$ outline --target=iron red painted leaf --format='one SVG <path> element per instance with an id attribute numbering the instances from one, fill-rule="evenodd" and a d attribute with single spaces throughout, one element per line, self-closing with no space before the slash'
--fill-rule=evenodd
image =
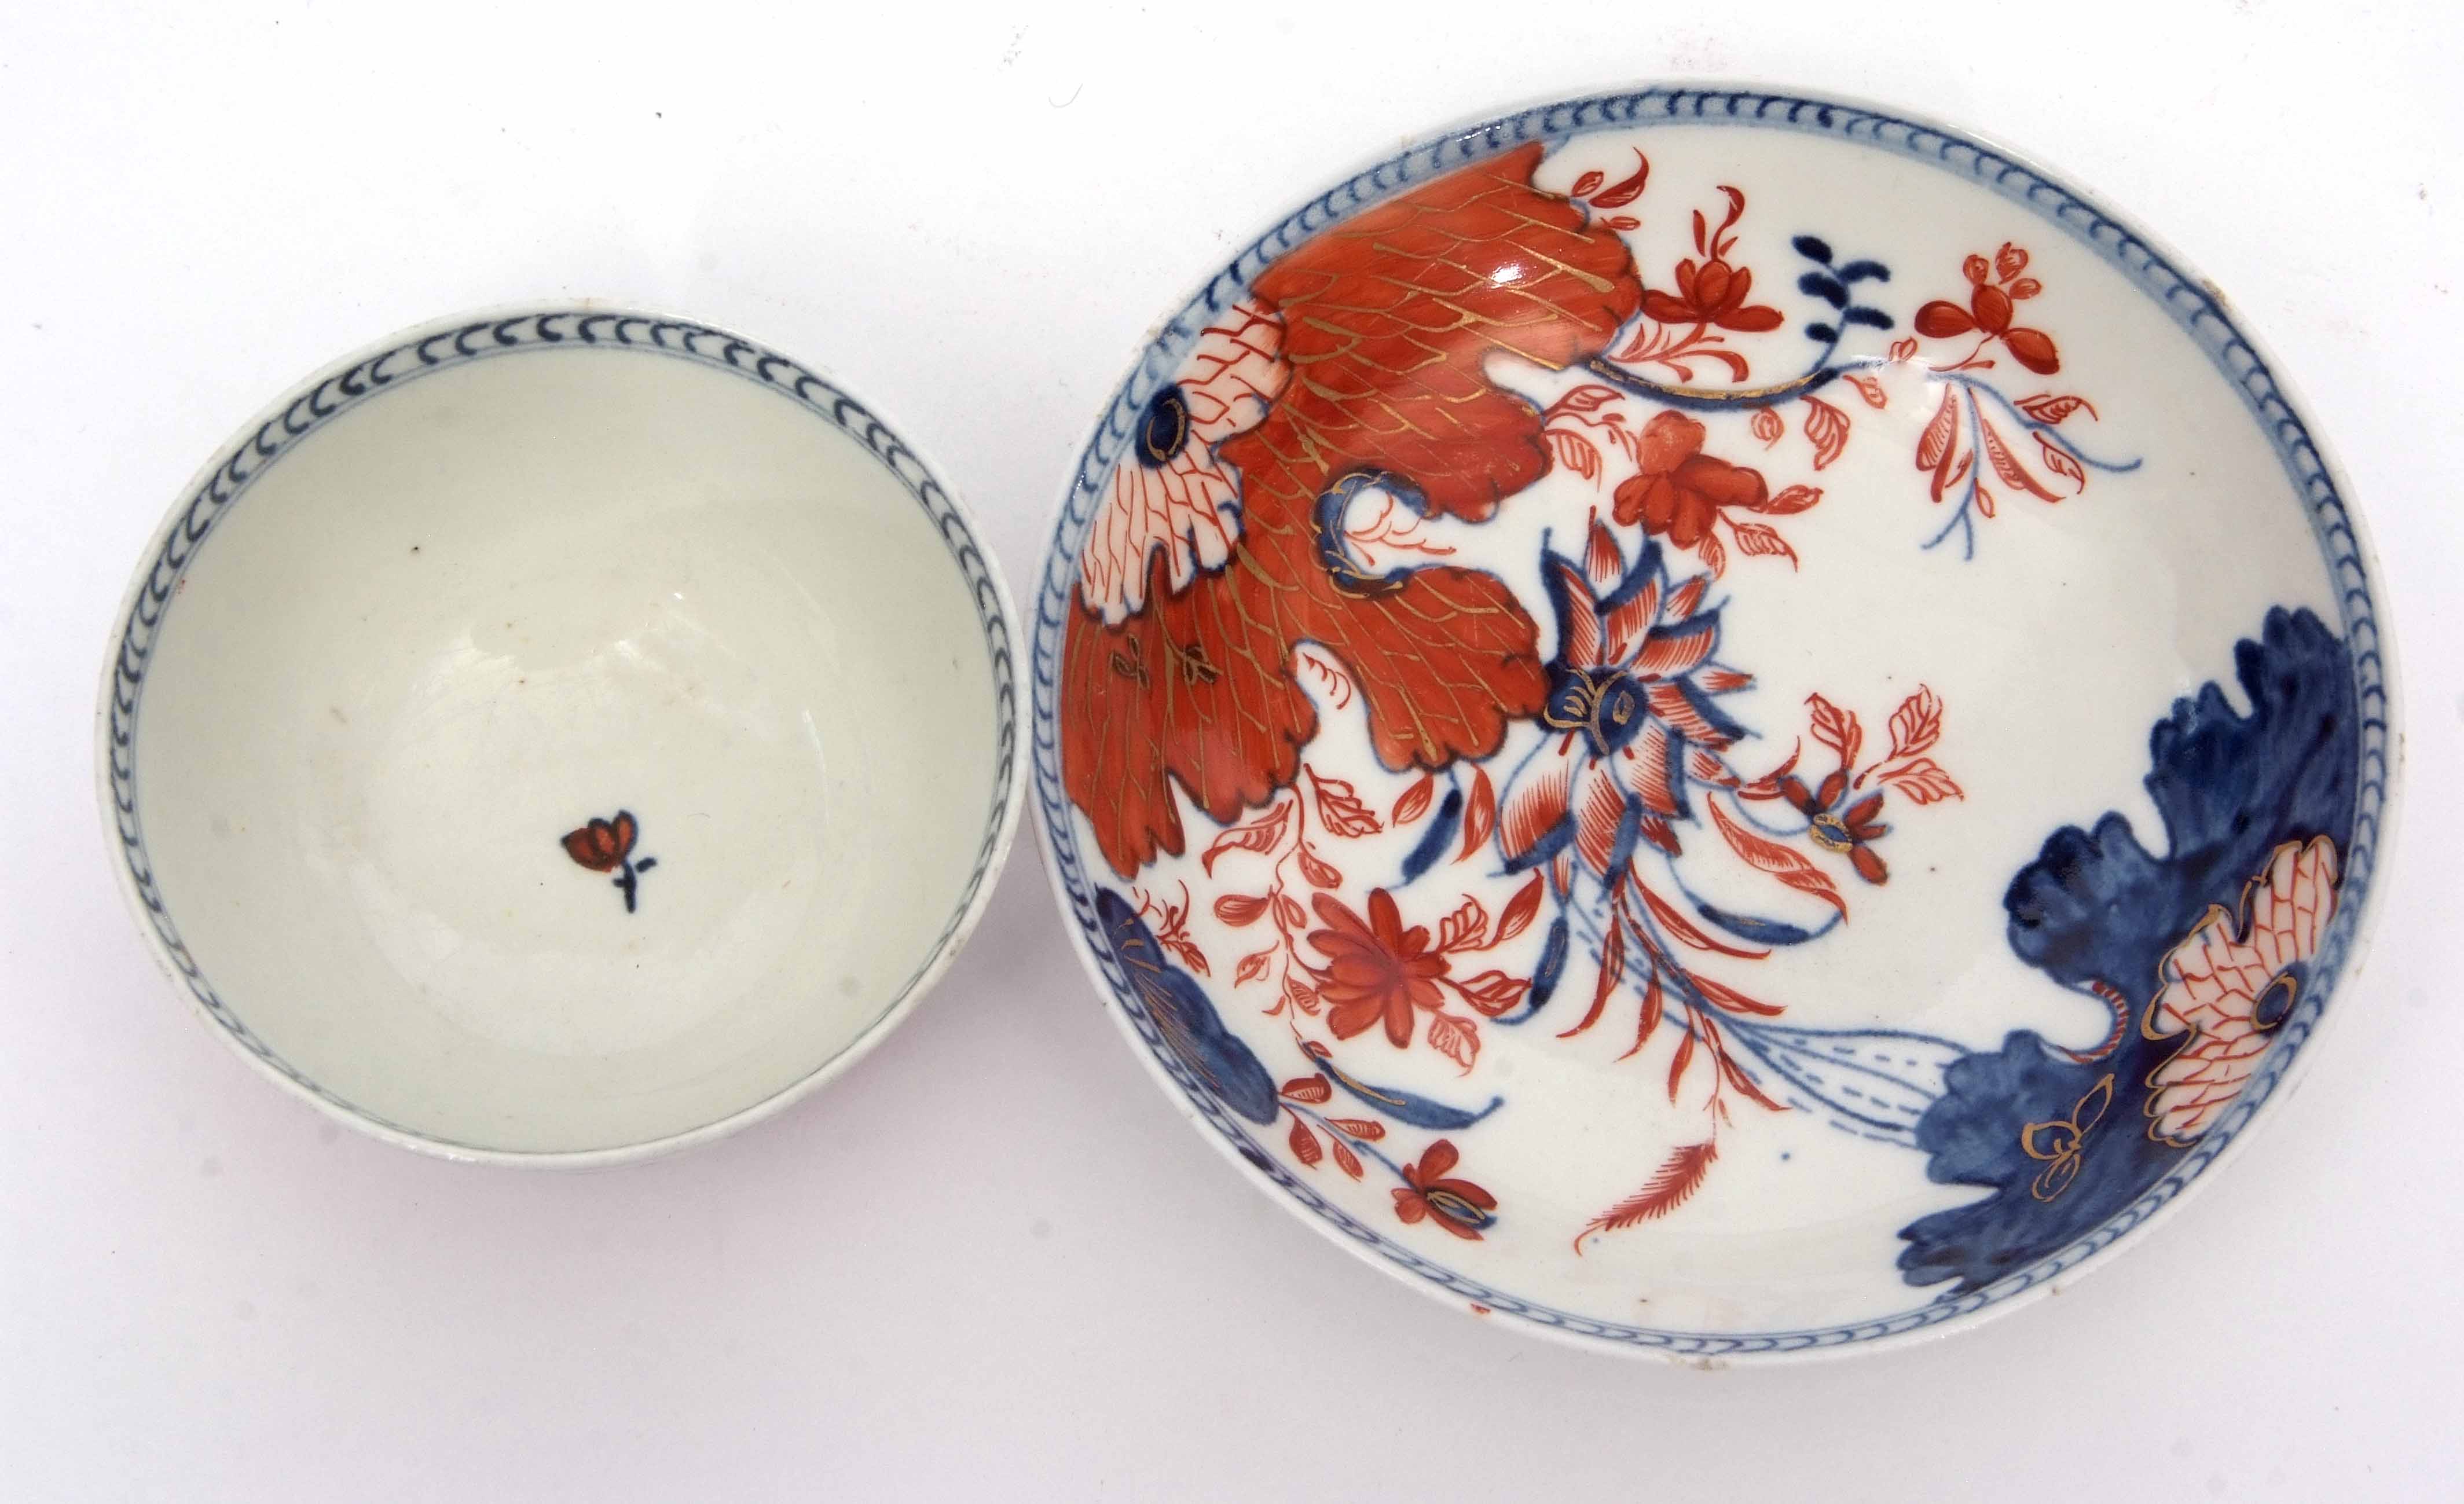
<path id="1" fill-rule="evenodd" d="M 1694 949 L 1748 960 L 1759 960 L 1768 956 L 1770 951 L 1741 949 L 1713 939 L 1694 924 L 1684 914 L 1650 889 L 1638 883 L 1637 887 L 1658 923 L 1679 941 Z"/>
<path id="2" fill-rule="evenodd" d="M 1485 847 L 1494 831 L 1497 810 L 1493 787 L 1485 768 L 1476 765 L 1473 769 L 1473 784 L 1464 810 L 1462 845 L 1456 860 L 1467 859 Z"/>
<path id="3" fill-rule="evenodd" d="M 1636 153 L 1638 160 L 1637 171 L 1592 197 L 1591 202 L 1596 208 L 1610 209 L 1620 208 L 1631 203 L 1642 193 L 1648 182 L 1649 162 L 1639 148 Z"/>
<path id="4" fill-rule="evenodd" d="M 1814 450 L 1813 466 L 1818 471 L 1826 467 L 1839 456 L 1848 438 L 1850 427 L 1846 414 L 1837 408 L 1815 397 L 1808 396 L 1801 399 L 1807 409 L 1802 428 Z"/>
<path id="5" fill-rule="evenodd" d="M 1526 884 L 1506 906 L 1500 915 L 1492 945 L 1502 944 L 1523 933 L 1535 918 L 1542 898 L 1544 883 L 1541 875 L 1535 872 Z"/>
<path id="6" fill-rule="evenodd" d="M 1717 1054 L 1719 1069 L 1727 1081 L 1755 1103 L 1771 1111 L 1781 1112 L 1790 1110 L 1785 1104 L 1773 1098 L 1758 1087 L 1749 1075 L 1739 1066 L 1731 1055 L 1724 1051 Z"/>
<path id="7" fill-rule="evenodd" d="M 1236 928 L 1253 923 L 1265 914 L 1270 902 L 1268 896 L 1233 894 L 1224 894 L 1216 898 L 1212 906 L 1213 913 L 1220 921 Z"/>
<path id="8" fill-rule="evenodd" d="M 1752 556 L 1785 556 L 1793 569 L 1799 561 L 1793 549 L 1776 530 L 1760 523 L 1740 521 L 1731 524 L 1735 539 L 1741 552 Z"/>
<path id="9" fill-rule="evenodd" d="M 1988 458 L 1997 476 L 2005 482 L 2047 501 L 2057 501 L 2061 498 L 2035 478 L 2009 450 L 1997 431 L 1990 421 L 1981 424 L 1982 443 Z"/>
<path id="10" fill-rule="evenodd" d="M 1383 1139 L 1386 1131 L 1382 1123 L 1370 1119 L 1344 1117 L 1329 1118 L 1331 1125 L 1354 1139 L 1366 1141 L 1375 1141 Z"/>
<path id="11" fill-rule="evenodd" d="M 1994 259 L 1994 272 L 1997 276 L 2006 281 L 2018 276 L 2029 264 L 2029 253 L 2008 242 L 2004 242 L 1997 251 Z"/>
<path id="12" fill-rule="evenodd" d="M 1677 1100 L 1683 1077 L 1697 1049 L 1697 1036 L 1689 1026 L 1681 1038 L 1680 1044 L 1672 1058 L 1667 1083 L 1668 1099 L 1673 1103 Z"/>
<path id="13" fill-rule="evenodd" d="M 1493 969 L 1455 983 L 1457 989 L 1472 1006 L 1486 1016 L 1496 1017 L 1517 1006 L 1529 990 L 1530 983 Z"/>
<path id="14" fill-rule="evenodd" d="M 1280 803 L 1265 814 L 1224 830 L 1209 847 L 1202 858 L 1202 868 L 1210 876 L 1217 858 L 1228 852 L 1243 851 L 1263 853 L 1270 852 L 1281 843 L 1289 818 L 1290 806 Z"/>
<path id="15" fill-rule="evenodd" d="M 1664 993 L 1656 964 L 1646 976 L 1642 1003 L 1633 1044 L 1618 1059 L 1623 1060 L 1640 1051 L 1662 1020 L 1664 1007 Z"/>
<path id="16" fill-rule="evenodd" d="M 1319 994 L 1301 979 L 1298 968 L 1287 969 L 1283 989 L 1285 1000 L 1296 1006 L 1305 1014 L 1315 1015 L 1320 1006 Z"/>
<path id="17" fill-rule="evenodd" d="M 1291 1100 L 1310 1104 L 1322 1104 L 1331 1099 L 1331 1086 L 1324 1074 L 1312 1074 L 1288 1081 L 1281 1088 L 1281 1095 Z"/>
<path id="18" fill-rule="evenodd" d="M 1924 304 L 1918 311 L 1913 321 L 1916 331 L 1926 338 L 1939 339 L 1950 338 L 1974 331 L 1975 324 L 1968 310 L 1947 300 L 1936 299 Z"/>
<path id="19" fill-rule="evenodd" d="M 1546 431 L 1555 460 L 1584 479 L 1595 479 L 1601 475 L 1601 460 L 1596 449 L 1587 438 L 1565 428 L 1551 428 Z"/>
<path id="20" fill-rule="evenodd" d="M 1861 749 L 1862 734 L 1858 717 L 1852 712 L 1843 711 L 1819 694 L 1810 694 L 1807 702 L 1811 710 L 1811 727 L 1814 738 L 1837 752 L 1843 764 L 1855 764 Z"/>
<path id="21" fill-rule="evenodd" d="M 1936 471 L 1935 496 L 1938 500 L 1945 483 L 1941 478 L 1954 444 L 1957 424 L 1955 390 L 1947 387 L 1939 407 L 1921 436 L 1915 454 L 1916 469 Z"/>
<path id="22" fill-rule="evenodd" d="M 1355 838 L 1376 833 L 1382 829 L 1379 819 L 1358 797 L 1354 785 L 1345 780 L 1322 777 L 1310 769 L 1309 779 L 1315 793 L 1319 820 L 1330 832 L 1339 837 Z"/>
<path id="23" fill-rule="evenodd" d="M 1775 444 L 1786 434 L 1785 423 L 1774 410 L 1765 408 L 1756 410 L 1750 422 L 1751 431 L 1756 438 L 1762 441 L 1767 449 Z"/>
<path id="24" fill-rule="evenodd" d="M 1621 400 L 1621 395 L 1616 388 L 1596 384 L 1583 384 L 1573 387 L 1550 406 L 1548 412 L 1552 415 L 1562 412 L 1582 414 L 1592 412 Z"/>
<path id="25" fill-rule="evenodd" d="M 2050 375 L 2058 372 L 2060 364 L 2057 347 L 2051 337 L 2041 330 L 2028 327 L 2010 328 L 2004 338 L 2006 345 L 2019 364 L 2037 375 Z"/>
<path id="26" fill-rule="evenodd" d="M 1716 1006 L 1729 1011 L 1763 1017 L 1777 1017 L 1784 1013 L 1784 1008 L 1760 1002 L 1708 977 L 1697 975 L 1693 979 L 1695 985 L 1705 998 Z"/>
<path id="27" fill-rule="evenodd" d="M 1610 216 L 1601 222 L 1612 231 L 1628 232 L 1640 228 L 1641 220 L 1632 215 L 1619 214 Z"/>
<path id="28" fill-rule="evenodd" d="M 1904 766 L 1885 769 L 1881 775 L 1881 781 L 1901 792 L 1917 805 L 1924 806 L 1948 799 L 1964 798 L 1964 792 L 1951 777 L 1931 759 L 1925 757 Z"/>
<path id="29" fill-rule="evenodd" d="M 1606 183 L 1605 173 L 1595 169 L 1587 171 L 1577 177 L 1569 190 L 1570 196 L 1578 199 L 1586 198 Z"/>
<path id="30" fill-rule="evenodd" d="M 1187 967 L 1200 976 L 1211 976 L 1211 969 L 1203 953 L 1185 935 L 1167 934 L 1158 936 L 1158 940 Z"/>
<path id="31" fill-rule="evenodd" d="M 1989 519 L 1995 515 L 1995 500 L 1991 493 L 1979 483 L 1974 489 L 1975 503 L 1980 514 Z M 1963 473 L 1967 465 L 1963 460 Z"/>
<path id="32" fill-rule="evenodd" d="M 1329 1141 L 1333 1160 L 1339 1168 L 1353 1181 L 1360 1181 L 1363 1176 L 1363 1167 L 1360 1161 L 1340 1138 L 1331 1138 Z"/>
<path id="33" fill-rule="evenodd" d="M 2067 394 L 2042 393 L 2015 401 L 2014 406 L 2029 416 L 2041 422 L 2059 424 L 2074 412 L 2085 410 L 2092 421 L 2101 421 L 2095 409 L 2084 398 Z"/>
<path id="34" fill-rule="evenodd" d="M 1710 578 L 1718 578 L 1724 574 L 1727 562 L 1726 548 L 1716 533 L 1706 532 L 1702 539 L 1698 550 L 1701 560 L 1709 572 Z"/>
<path id="35" fill-rule="evenodd" d="M 1295 1117 L 1289 1137 L 1289 1145 L 1294 1156 L 1304 1166 L 1314 1167 L 1323 1160 L 1323 1151 L 1317 1138 L 1305 1122 Z"/>
<path id="36" fill-rule="evenodd" d="M 2037 279 L 2031 277 L 2023 277 L 2012 283 L 2008 289 L 2009 296 L 2015 300 L 2022 300 L 2038 296 L 2042 291 L 2042 285 Z"/>
<path id="37" fill-rule="evenodd" d="M 1276 896 L 1277 915 L 1282 925 L 1286 930 L 1297 931 L 1308 927 L 1308 915 L 1298 901 L 1287 895 L 1279 893 Z"/>
<path id="38" fill-rule="evenodd" d="M 2042 461 L 2050 471 L 2072 481 L 2078 489 L 2084 490 L 2087 477 L 2082 467 L 2069 453 L 2054 443 L 2042 431 L 2036 434 Z"/>
<path id="39" fill-rule="evenodd" d="M 1271 946 L 1243 958 L 1236 968 L 1235 984 L 1242 985 L 1265 976 L 1272 960 L 1277 953 L 1277 947 Z"/>
<path id="40" fill-rule="evenodd" d="M 1458 1065 L 1467 1073 L 1476 1060 L 1479 1050 L 1478 1031 L 1473 1020 L 1439 1011 L 1430 1017 L 1426 1036 L 1431 1046 Z"/>
<path id="41" fill-rule="evenodd" d="M 1315 501 L 1339 474 L 1375 469 L 1409 480 L 1433 514 L 1477 522 L 1542 476 L 1551 461 L 1538 411 L 1487 378 L 1493 358 L 1564 371 L 1602 352 L 1640 304 L 1641 286 L 1626 244 L 1568 199 L 1530 187 L 1544 146 L 1534 143 L 1458 169 L 1329 227 L 1266 266 L 1252 291 L 1284 321 L 1283 360 L 1309 377 L 1286 383 L 1258 426 L 1224 442 L 1216 457 L 1240 476 L 1243 538 L 1233 561 L 1175 589 L 1157 552 L 1146 609 L 1111 627 L 1083 604 L 1069 613 L 1060 675 L 1063 782 L 1109 865 L 1124 876 L 1186 845 L 1174 783 L 1210 821 L 1230 826 L 1293 782 L 1318 713 L 1292 671 L 1294 648 L 1308 641 L 1357 682 L 1379 764 L 1401 773 L 1491 754 L 1513 722 L 1537 712 L 1547 692 L 1535 622 L 1504 581 L 1485 571 L 1436 564 L 1369 585 L 1328 568 L 1315 544 Z"/>
<path id="42" fill-rule="evenodd" d="M 1340 871 L 1319 857 L 1304 843 L 1299 848 L 1297 852 L 1300 868 L 1307 879 L 1315 887 L 1330 890 L 1339 889 L 1344 881 Z"/>
<path id="43" fill-rule="evenodd" d="M 1596 1234 L 1622 1230 L 1645 1221 L 1661 1219 L 1691 1198 L 1702 1186 L 1716 1157 L 1716 1139 L 1675 1148 L 1641 1189 L 1593 1220 L 1575 1236 L 1574 1249 L 1579 1254 L 1584 1239 Z"/>
<path id="44" fill-rule="evenodd" d="M 1963 274 L 1971 284 L 1984 285 L 1991 274 L 1989 264 L 1982 255 L 1972 254 L 1964 258 Z"/>
<path id="45" fill-rule="evenodd" d="M 1477 944 L 1486 933 L 1487 918 L 1485 909 L 1475 897 L 1466 896 L 1460 906 L 1443 919 L 1439 932 L 1436 948 L 1442 952 L 1465 947 L 1482 948 Z"/>
<path id="46" fill-rule="evenodd" d="M 1800 484 L 1793 484 L 1772 495 L 1758 504 L 1751 505 L 1747 509 L 1767 515 L 1777 516 L 1793 515 L 1810 509 L 1819 502 L 1823 494 L 1820 488 Z"/>
<path id="47" fill-rule="evenodd" d="M 1731 849 L 1748 863 L 1789 887 L 1819 898 L 1831 905 L 1844 918 L 1848 912 L 1832 880 L 1801 854 L 1758 835 L 1734 822 L 1717 802 L 1707 802 L 1715 823 Z"/>
<path id="48" fill-rule="evenodd" d="M 1623 977 L 1625 951 L 1624 931 L 1621 921 L 1613 919 L 1602 952 L 1591 1013 L 1591 1018 L 1595 1018 Z"/>
<path id="49" fill-rule="evenodd" d="M 1399 796 L 1389 814 L 1392 825 L 1398 827 L 1413 823 L 1425 814 L 1431 805 L 1434 792 L 1434 776 L 1424 772 Z"/>
<path id="50" fill-rule="evenodd" d="M 1890 718 L 1891 743 L 1888 758 L 1894 760 L 1925 751 L 1933 745 L 1941 734 L 1943 708 L 1938 696 L 1927 686 L 1920 685 L 1919 689 L 1905 698 Z"/>
<path id="51" fill-rule="evenodd" d="M 1868 374 L 1851 371 L 1845 378 L 1859 392 L 1868 406 L 1879 409 L 1887 406 L 1887 394 L 1879 380 Z"/>

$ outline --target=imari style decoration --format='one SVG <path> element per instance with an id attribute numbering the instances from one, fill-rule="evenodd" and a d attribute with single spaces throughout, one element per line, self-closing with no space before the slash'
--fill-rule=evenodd
<path id="1" fill-rule="evenodd" d="M 1710 1356 L 1835 1348 L 1927 1329 L 2044 1289 L 2157 1212 L 2233 1140 L 2294 1065 L 2349 962 L 2388 800 L 2388 705 L 2367 561 L 2328 464 L 2244 337 L 2205 286 L 2122 223 L 2027 166 L 1946 130 L 1833 103 L 1749 94 L 1657 91 L 1545 108 L 1441 138 L 1350 179 L 1260 238 L 1165 326 L 1109 409 L 1068 493 L 1035 615 L 1034 761 L 1050 858 L 1087 958 L 1127 1028 L 1197 1118 L 1331 1233 L 1463 1306 L 1613 1344 Z"/>

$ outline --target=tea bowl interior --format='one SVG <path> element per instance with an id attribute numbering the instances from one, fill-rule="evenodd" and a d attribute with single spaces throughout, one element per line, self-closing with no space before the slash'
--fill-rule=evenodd
<path id="1" fill-rule="evenodd" d="M 1459 1308 L 1618 1351 L 1725 1359 L 1860 1351 L 1965 1325 L 2051 1291 L 2147 1227 L 2246 1134 L 2338 1007 L 2368 908 L 2396 756 L 2374 570 L 2333 466 L 2266 359 L 2207 283 L 2113 212 L 2012 154 L 1901 113 L 1756 91 L 1651 89 L 1541 107 L 1434 137 L 1309 199 L 1169 315 L 1101 418 L 1067 494 L 1033 611 L 1034 769 L 1049 864 L 1084 961 L 1128 1038 L 1182 1110 L 1280 1201 L 1351 1250 Z"/>
<path id="2" fill-rule="evenodd" d="M 822 376 L 720 330 L 581 306 L 453 321 L 394 338 L 307 384 L 241 434 L 173 514 L 137 583 L 105 677 L 103 786 L 131 896 L 165 960 L 224 1033 L 279 1078 L 363 1128 L 447 1155 L 574 1163 L 627 1158 L 696 1140 L 773 1110 L 841 1068 L 912 1006 L 965 937 L 1015 820 L 1010 640 L 1002 594 L 955 499 L 886 425 Z"/>

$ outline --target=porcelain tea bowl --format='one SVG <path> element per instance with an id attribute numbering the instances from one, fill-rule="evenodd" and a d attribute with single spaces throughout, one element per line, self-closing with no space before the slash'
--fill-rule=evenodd
<path id="1" fill-rule="evenodd" d="M 580 1166 L 631 1160 L 706 1139 L 776 1111 L 830 1078 L 885 1035 L 944 970 L 985 902 L 1019 808 L 1009 607 L 960 502 L 891 428 L 823 375 L 744 339 L 691 322 L 582 304 L 452 320 L 393 337 L 302 385 L 240 431 L 183 497 L 139 567 L 105 670 L 99 741 L 105 813 L 126 893 L 155 951 L 210 1025 L 270 1076 L 344 1120 L 396 1142 L 459 1159 Z"/>
<path id="2" fill-rule="evenodd" d="M 1534 109 L 1436 137 L 1333 187 L 1266 232 L 1167 320 L 1104 413 L 1067 494 L 1033 612 L 1033 767 L 1050 867 L 1085 962 L 1133 1044 L 1182 1109 L 1283 1203 L 1355 1252 L 1462 1309 L 1610 1349 L 1708 1360 L 1870 1350 L 2007 1312 L 2120 1248 L 2248 1133 L 2345 999 L 2387 825 L 2395 738 L 2376 575 L 2335 467 L 2234 315 L 2169 252 L 2040 169 L 1957 132 L 1878 109 L 1756 92 L 1652 89 Z"/>

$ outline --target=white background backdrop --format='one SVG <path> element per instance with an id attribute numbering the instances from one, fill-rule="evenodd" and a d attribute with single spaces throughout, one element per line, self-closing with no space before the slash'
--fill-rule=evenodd
<path id="1" fill-rule="evenodd" d="M 2464 608 L 2438 599 L 2464 564 L 2459 397 L 2464 31 L 2436 5 L 2064 3 L 1895 13 L 1881 6 L 1753 4 L 1210 8 L 753 15 L 723 7 L 250 6 L 12 6 L 0 41 L 0 1495 L 11 1499 L 1815 1497 L 2454 1498 L 2464 1479 L 2453 1381 L 2464 1322 L 2454 1127 L 2464 1031 L 2450 960 L 2464 890 L 2445 851 L 2464 820 Z M 1241 1182 L 1159 1095 L 1096 1007 L 1024 843 L 970 950 L 909 1026 L 818 1100 L 735 1139 L 646 1168 L 562 1178 L 435 1163 L 347 1134 L 255 1078 L 165 990 L 113 895 L 89 787 L 92 679 L 129 564 L 191 469 L 261 402 L 341 351 L 433 313 L 585 294 L 687 311 L 829 365 L 940 459 L 1023 585 L 1076 445 L 1153 319 L 1299 197 L 1428 127 L 1492 107 L 1658 77 L 1708 75 L 1857 94 L 1938 114 L 2015 144 L 2172 240 L 2282 356 L 2375 524 L 2408 690 L 2410 773 L 2374 956 L 2309 1076 L 2239 1161 L 2145 1246 L 2060 1297 L 1949 1341 L 1828 1366 L 1700 1373 L 1570 1351 L 1449 1314 L 1335 1250 Z"/>

